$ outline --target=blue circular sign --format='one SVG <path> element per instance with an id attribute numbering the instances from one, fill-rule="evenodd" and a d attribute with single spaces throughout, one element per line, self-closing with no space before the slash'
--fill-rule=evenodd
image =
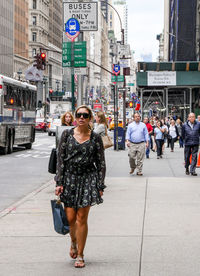
<path id="1" fill-rule="evenodd" d="M 115 64 L 113 69 L 114 71 L 114 72 L 118 73 L 120 70 L 120 66 L 117 64 Z"/>
<path id="2" fill-rule="evenodd" d="M 73 18 L 70 18 L 65 24 L 65 31 L 68 37 L 73 40 L 80 34 L 80 25 L 77 19 Z"/>

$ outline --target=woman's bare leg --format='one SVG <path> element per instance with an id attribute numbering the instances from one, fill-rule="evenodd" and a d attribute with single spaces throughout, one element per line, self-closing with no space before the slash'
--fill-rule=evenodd
<path id="1" fill-rule="evenodd" d="M 76 217 L 77 213 L 75 209 L 73 208 L 66 207 L 65 210 L 66 214 L 70 227 L 71 244 L 70 255 L 71 257 L 75 259 L 77 256 L 77 252 L 76 241 L 77 243 L 76 236 Z"/>
<path id="2" fill-rule="evenodd" d="M 83 256 L 83 252 L 84 250 L 87 237 L 88 231 L 88 223 L 87 225 L 88 216 L 90 208 L 90 206 L 84 208 L 80 208 L 77 210 L 76 221 L 76 236 L 78 247 L 78 255 Z"/>

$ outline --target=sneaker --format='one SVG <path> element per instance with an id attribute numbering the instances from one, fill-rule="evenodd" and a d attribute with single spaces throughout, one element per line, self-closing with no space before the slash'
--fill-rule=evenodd
<path id="1" fill-rule="evenodd" d="M 162 155 L 159 157 L 162 158 Z"/>
<path id="2" fill-rule="evenodd" d="M 192 177 L 193 176 L 197 176 L 197 173 L 195 172 L 191 172 Z"/>
<path id="3" fill-rule="evenodd" d="M 141 172 L 137 172 L 138 177 L 139 176 L 143 176 L 143 173 Z"/>
<path id="4" fill-rule="evenodd" d="M 160 156 L 157 156 L 157 159 L 160 159 Z"/>

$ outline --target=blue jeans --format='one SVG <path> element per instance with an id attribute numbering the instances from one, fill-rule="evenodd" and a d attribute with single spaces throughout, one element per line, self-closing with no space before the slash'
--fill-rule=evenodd
<path id="1" fill-rule="evenodd" d="M 148 147 L 146 149 L 146 157 L 149 157 L 151 145 L 151 140 L 149 136 L 149 142 L 148 140 L 149 144 Z"/>
<path id="2" fill-rule="evenodd" d="M 183 148 L 184 144 L 183 138 L 180 136 L 179 140 L 179 144 L 180 148 Z"/>

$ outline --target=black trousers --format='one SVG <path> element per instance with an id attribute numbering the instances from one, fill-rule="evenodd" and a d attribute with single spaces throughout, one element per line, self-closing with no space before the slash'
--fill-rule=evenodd
<path id="1" fill-rule="evenodd" d="M 174 150 L 174 143 L 177 141 L 177 137 L 173 138 L 170 140 L 171 150 Z"/>
<path id="2" fill-rule="evenodd" d="M 191 146 L 185 145 L 184 153 L 185 155 L 185 167 L 187 171 L 189 168 L 189 164 L 190 166 L 190 171 L 191 173 L 195 172 L 196 167 L 197 163 L 197 157 L 199 145 L 193 145 Z M 190 165 L 190 156 L 192 153 L 192 160 Z"/>
<path id="3" fill-rule="evenodd" d="M 156 139 L 155 142 L 156 142 L 157 150 L 157 156 L 161 156 L 162 154 L 162 147 L 164 143 L 164 140 L 158 139 Z"/>

